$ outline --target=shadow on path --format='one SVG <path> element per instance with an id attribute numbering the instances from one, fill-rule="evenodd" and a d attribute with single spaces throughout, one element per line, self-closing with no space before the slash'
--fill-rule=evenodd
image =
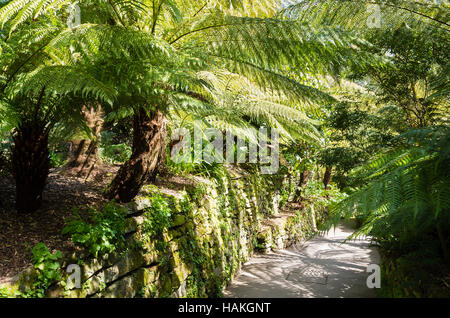
<path id="1" fill-rule="evenodd" d="M 376 289 L 369 289 L 366 285 L 366 280 L 369 275 L 366 271 L 368 264 L 379 264 L 379 255 L 375 247 L 370 245 L 369 239 L 363 238 L 342 243 L 352 232 L 350 226 L 342 224 L 324 235 L 318 236 L 304 243 L 282 250 L 262 255 L 257 255 L 244 265 L 241 271 L 224 292 L 225 297 L 254 298 L 288 298 L 297 297 L 332 298 L 341 297 L 354 298 L 361 297 L 366 298 L 377 297 Z"/>

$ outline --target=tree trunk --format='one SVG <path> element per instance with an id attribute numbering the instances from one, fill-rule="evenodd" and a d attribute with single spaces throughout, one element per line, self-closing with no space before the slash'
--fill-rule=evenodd
<path id="1" fill-rule="evenodd" d="M 298 202 L 300 202 L 303 200 L 301 192 L 304 186 L 308 180 L 309 176 L 309 172 L 308 170 L 304 170 L 304 171 L 300 173 L 299 184 L 298 182 L 297 190 L 295 196 L 296 197 Z"/>
<path id="2" fill-rule="evenodd" d="M 3 153 L 0 152 L 0 179 L 3 172 L 3 168 L 5 165 L 3 157 Z M 3 202 L 1 201 L 1 197 L 0 200 L 0 207 L 4 206 L 3 205 Z"/>
<path id="3" fill-rule="evenodd" d="M 444 234 L 444 230 L 443 230 L 439 220 L 438 221 L 436 224 L 436 227 L 441 247 L 443 253 L 444 259 L 447 263 L 450 261 L 450 257 L 448 248 L 447 247 L 447 238 L 448 236 Z"/>
<path id="4" fill-rule="evenodd" d="M 332 167 L 331 166 L 327 166 L 325 172 L 323 180 L 323 183 L 326 190 L 331 180 L 332 171 Z"/>
<path id="5" fill-rule="evenodd" d="M 107 198 L 116 200 L 120 202 L 130 202 L 139 192 L 146 181 L 153 180 L 158 172 L 163 171 L 165 167 L 167 130 L 166 129 L 166 119 L 164 115 L 161 111 L 148 112 L 143 109 L 134 115 L 133 126 L 133 149 L 131 158 L 121 167 L 111 184 L 106 194 Z"/>
<path id="6" fill-rule="evenodd" d="M 0 153 L 0 175 L 2 174 L 4 165 L 5 165 L 4 162 L 3 155 L 4 154 Z"/>
<path id="7" fill-rule="evenodd" d="M 100 138 L 100 133 L 103 127 L 103 112 L 101 108 L 97 108 L 92 107 L 88 108 L 84 106 L 82 110 L 87 125 L 90 129 L 92 134 L 92 139 L 74 139 L 71 143 L 71 151 L 70 157 L 65 167 L 72 169 L 77 177 L 89 178 L 96 165 L 99 163 L 98 152 L 98 145 Z"/>
<path id="8" fill-rule="evenodd" d="M 14 144 L 12 148 L 12 166 L 16 184 L 16 208 L 19 213 L 30 213 L 35 211 L 41 206 L 42 200 L 42 196 L 46 181 L 49 172 L 50 164 L 48 144 L 48 134 L 45 130 L 44 126 L 39 123 L 22 123 L 17 129 L 13 138 Z"/>

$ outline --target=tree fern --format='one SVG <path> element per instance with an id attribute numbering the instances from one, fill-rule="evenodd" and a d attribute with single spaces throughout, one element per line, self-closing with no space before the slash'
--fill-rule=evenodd
<path id="1" fill-rule="evenodd" d="M 357 236 L 361 234 L 372 235 L 381 240 L 386 240 L 390 234 L 398 238 L 411 237 L 411 230 L 416 229 L 418 233 L 428 230 L 437 223 L 448 221 L 450 210 L 450 151 L 449 147 L 450 131 L 449 127 L 437 127 L 428 129 L 414 130 L 401 136 L 408 142 L 403 151 L 395 150 L 382 156 L 364 166 L 368 171 L 368 184 L 331 208 L 330 211 L 334 218 L 332 222 L 337 222 L 341 217 L 362 216 L 366 223 L 352 236 Z M 422 223 L 426 221 L 427 227 Z"/>
<path id="2" fill-rule="evenodd" d="M 101 0 L 85 0 L 78 3 L 82 12 L 81 24 L 68 29 L 59 13 L 66 8 L 69 2 L 28 1 L 14 0 L 0 10 L 0 22 L 9 24 L 8 44 L 14 42 L 20 32 L 25 32 L 29 42 L 33 42 L 31 49 L 26 49 L 25 54 L 11 55 L 6 64 L 15 66 L 7 71 L 3 89 L 9 94 L 18 94 L 28 98 L 75 98 L 81 107 L 80 101 L 95 98 L 106 110 L 119 111 L 125 107 L 132 108 L 136 126 L 145 116 L 142 110 L 156 109 L 157 116 L 176 108 L 181 112 L 189 113 L 191 118 L 202 117 L 205 124 L 244 130 L 249 117 L 252 124 L 278 127 L 284 143 L 297 139 L 319 143 L 321 138 L 316 128 L 317 123 L 308 116 L 309 110 L 334 100 L 331 96 L 296 79 L 290 73 L 295 70 L 302 74 L 332 75 L 337 76 L 353 64 L 365 64 L 367 58 L 376 61 L 374 57 L 363 52 L 371 45 L 351 32 L 328 26 L 316 26 L 283 17 L 279 18 L 273 16 L 276 1 L 266 1 L 256 4 L 254 9 L 258 14 L 245 16 L 250 2 L 237 0 L 224 0 L 208 1 L 205 6 L 194 1 L 156 0 L 149 1 Z M 208 72 L 219 76 L 227 72 L 238 76 L 240 82 L 250 84 L 245 91 L 222 87 L 202 75 Z M 264 10 L 264 3 L 270 4 L 270 10 Z M 14 48 L 25 48 L 23 41 Z"/>
<path id="3" fill-rule="evenodd" d="M 443 3 L 424 0 L 301 0 L 288 6 L 283 10 L 281 14 L 293 18 L 297 18 L 303 21 L 324 23 L 330 25 L 338 25 L 344 28 L 353 29 L 357 29 L 363 32 L 369 32 L 373 31 L 368 24 L 369 19 L 374 16 L 374 6 L 379 6 L 381 22 L 376 28 L 391 29 L 395 29 L 405 23 L 413 28 L 421 29 L 427 25 L 445 30 L 450 32 L 450 11 L 444 2 Z"/>

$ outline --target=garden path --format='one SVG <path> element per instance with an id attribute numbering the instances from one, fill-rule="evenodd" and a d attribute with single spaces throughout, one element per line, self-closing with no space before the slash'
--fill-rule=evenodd
<path id="1" fill-rule="evenodd" d="M 379 264 L 379 255 L 375 247 L 371 245 L 369 238 L 361 238 L 342 243 L 352 232 L 352 228 L 347 224 L 340 224 L 336 229 L 332 229 L 327 233 L 317 236 L 310 240 L 279 251 L 256 255 L 244 265 L 240 272 L 224 292 L 224 297 L 255 298 L 293 298 L 300 297 L 311 298 L 338 298 L 342 297 L 351 298 L 369 298 L 378 296 L 376 290 L 367 287 L 366 281 L 371 273 L 366 271 L 369 264 Z"/>

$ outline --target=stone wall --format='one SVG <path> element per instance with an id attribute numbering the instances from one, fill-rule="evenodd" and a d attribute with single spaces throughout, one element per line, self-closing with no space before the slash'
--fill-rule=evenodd
<path id="1" fill-rule="evenodd" d="M 280 177 L 255 175 L 236 170 L 231 170 L 220 182 L 189 176 L 189 182 L 166 182 L 156 187 L 148 187 L 136 201 L 126 205 L 127 213 L 127 248 L 123 252 L 98 258 L 89 258 L 80 253 L 66 257 L 63 266 L 70 264 L 79 264 L 82 276 L 82 288 L 76 288 L 70 283 L 63 288 L 60 283 L 49 289 L 48 297 L 220 297 L 223 289 L 255 251 L 265 252 L 271 249 L 279 249 L 303 238 L 314 231 L 316 224 L 313 216 L 307 211 L 297 211 L 280 207 L 280 191 L 283 182 Z M 192 208 L 187 210 L 179 209 L 171 216 L 171 225 L 156 239 L 146 239 L 142 229 L 145 209 L 150 205 L 150 198 L 156 191 L 170 199 L 174 206 L 180 206 L 185 195 L 189 196 Z M 17 277 L 15 284 L 18 289 L 24 289 L 32 280 L 32 270 Z"/>

